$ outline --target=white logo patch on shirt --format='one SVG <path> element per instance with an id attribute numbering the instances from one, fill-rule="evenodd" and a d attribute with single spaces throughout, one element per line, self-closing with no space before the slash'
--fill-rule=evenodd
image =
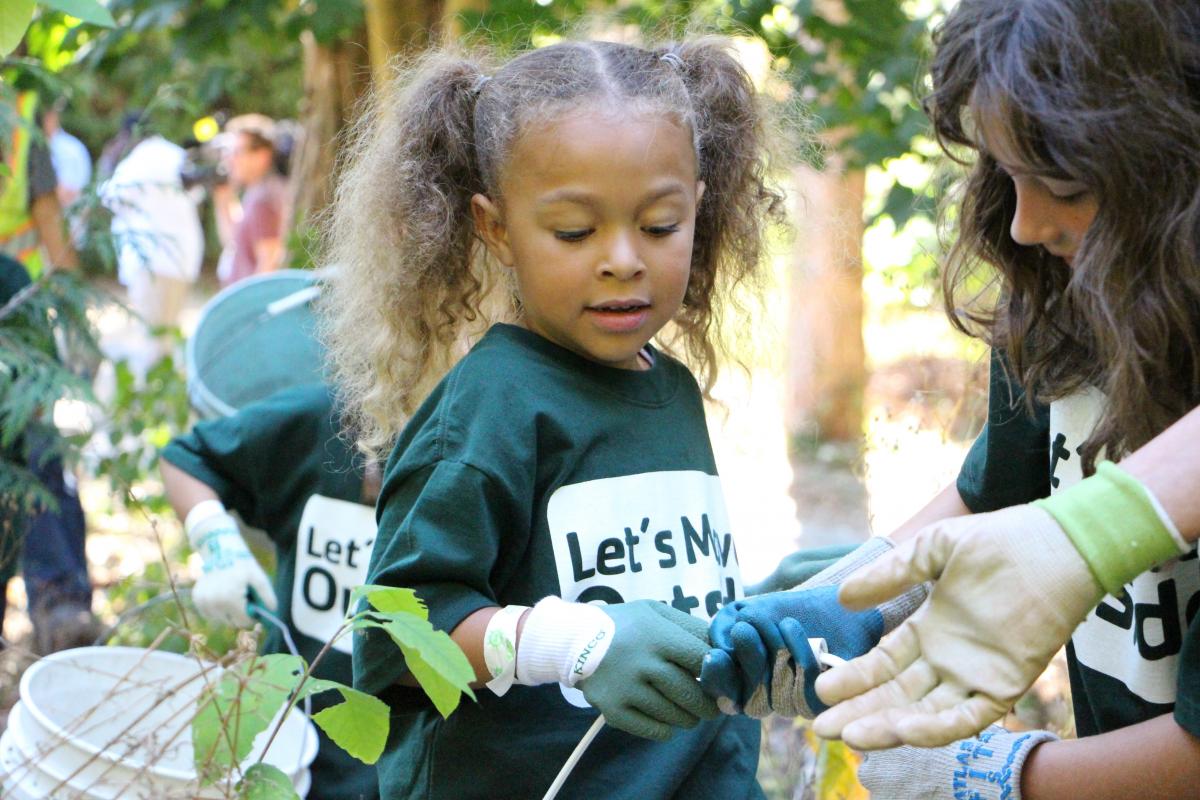
<path id="1" fill-rule="evenodd" d="M 646 598 L 658 600 L 707 621 L 725 604 L 741 597 L 743 592 L 737 559 L 719 478 L 697 471 L 653 472 L 596 480 L 559 487 L 549 499 L 547 514 L 562 598 L 569 601 L 615 603 Z M 586 706 L 579 691 L 563 687 L 563 695 L 575 705 Z"/>
<path id="2" fill-rule="evenodd" d="M 374 508 L 362 504 L 313 495 L 306 504 L 297 534 L 296 557 L 292 597 L 292 620 L 298 631 L 318 641 L 328 641 L 340 626 L 347 612 L 351 590 L 364 583 L 376 532 Z M 352 637 L 344 636 L 333 645 L 336 650 L 349 654 L 352 648 Z"/>
<path id="3" fill-rule="evenodd" d="M 1166 704 L 1175 702 L 1178 658 L 1189 621 L 1200 606 L 1200 564 L 1194 550 L 1134 579 L 1121 597 L 1107 596 L 1076 630 L 1072 638 L 1076 659 L 1083 665 L 1119 680 L 1134 694 L 1149 702 Z M 1106 398 L 1101 391 L 1091 388 L 1051 404 L 1050 429 L 1052 493 L 1060 492 L 1082 479 L 1079 450 L 1098 420 Z"/>

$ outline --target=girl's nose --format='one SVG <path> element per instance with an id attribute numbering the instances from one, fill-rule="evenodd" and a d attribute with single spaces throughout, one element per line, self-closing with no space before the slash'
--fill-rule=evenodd
<path id="1" fill-rule="evenodd" d="M 1016 192 L 1016 208 L 1010 227 L 1010 235 L 1015 243 L 1025 246 L 1045 245 L 1057 240 L 1059 233 L 1051 204 L 1044 202 L 1035 189 L 1018 186 Z"/>
<path id="2" fill-rule="evenodd" d="M 614 236 L 599 267 L 599 271 L 602 276 L 611 277 L 624 280 L 634 277 L 645 270 L 635 243 L 632 237 L 626 234 L 619 234 Z"/>

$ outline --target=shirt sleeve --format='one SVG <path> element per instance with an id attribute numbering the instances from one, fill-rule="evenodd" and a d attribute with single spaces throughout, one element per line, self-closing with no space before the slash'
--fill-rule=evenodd
<path id="1" fill-rule="evenodd" d="M 429 620 L 435 628 L 449 632 L 475 610 L 500 604 L 490 580 L 503 547 L 511 553 L 511 543 L 505 541 L 513 527 L 515 503 L 501 485 L 477 468 L 455 461 L 443 461 L 415 470 L 401 479 L 388 478 L 378 508 L 379 528 L 366 582 L 372 584 L 413 589 L 429 608 Z M 394 684 L 407 672 L 403 657 L 384 630 L 370 629 L 355 637 L 353 659 L 355 688 L 379 696 L 388 697 Z"/>
<path id="2" fill-rule="evenodd" d="M 993 350 L 990 367 L 988 417 L 983 429 L 968 453 L 957 479 L 957 489 L 964 503 L 975 514 L 1030 502 L 1049 495 L 1050 487 L 1049 460 L 1049 408 L 1043 404 L 1036 404 L 1031 412 L 1025 399 L 1024 390 L 1010 378 L 1011 368 L 1007 367 L 1002 353 Z"/>
<path id="3" fill-rule="evenodd" d="M 30 143 L 28 154 L 28 201 L 31 208 L 35 200 L 45 195 L 55 193 L 57 182 L 49 151 L 43 142 L 35 141 Z"/>
<path id="4" fill-rule="evenodd" d="M 1193 736 L 1200 737 L 1200 613 L 1191 620 L 1179 657 L 1174 716 L 1176 723 Z"/>
<path id="5" fill-rule="evenodd" d="M 273 533 L 272 520 L 307 499 L 314 483 L 314 476 L 305 474 L 310 463 L 304 451 L 318 446 L 319 413 L 331 413 L 327 404 L 316 407 L 299 399 L 295 392 L 286 392 L 248 406 L 230 417 L 199 422 L 188 434 L 173 439 L 162 452 L 162 458 L 212 488 L 226 507 L 236 511 L 247 524 Z"/>

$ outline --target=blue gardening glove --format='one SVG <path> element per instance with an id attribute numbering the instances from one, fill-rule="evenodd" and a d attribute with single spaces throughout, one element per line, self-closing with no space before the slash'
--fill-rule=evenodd
<path id="1" fill-rule="evenodd" d="M 771 574 L 762 581 L 745 587 L 745 595 L 749 597 L 772 592 L 787 591 L 798 587 L 858 548 L 859 544 L 850 544 L 800 550 L 785 557 Z"/>
<path id="2" fill-rule="evenodd" d="M 708 648 L 707 627 L 703 621 L 656 601 L 644 600 L 601 607 L 615 622 L 614 639 L 593 674 L 576 684 L 589 703 L 604 714 L 608 724 L 637 736 L 666 741 L 672 734 L 672 727 L 692 728 L 702 719 L 711 719 L 719 714 L 715 701 L 707 696 L 696 679 Z"/>
<path id="3" fill-rule="evenodd" d="M 865 653 L 879 641 L 884 631 L 884 619 L 878 608 L 854 613 L 846 610 L 837 603 L 837 585 L 753 597 L 726 605 L 714 618 L 708 634 L 715 649 L 706 654 L 701 674 L 702 685 L 714 697 L 730 699 L 746 713 L 762 717 L 770 713 L 811 718 L 825 709 L 812 687 L 822 670 L 809 639 L 823 639 L 828 652 L 845 660 Z M 766 689 L 766 705 L 748 702 L 759 687 Z"/>
<path id="4" fill-rule="evenodd" d="M 714 647 L 705 658 L 701 678 L 704 689 L 717 698 L 720 709 L 727 714 L 743 713 L 760 719 L 772 713 L 811 718 L 825 707 L 816 696 L 812 685 L 821 669 L 810 647 L 800 647 L 800 643 L 809 639 L 825 639 L 828 651 L 841 658 L 862 653 L 853 651 L 868 641 L 867 650 L 878 640 L 872 616 L 855 616 L 835 602 L 827 603 L 827 596 L 805 598 L 791 610 L 776 603 L 739 620 L 743 608 L 723 610 L 714 618 L 709 634 Z M 890 540 L 873 537 L 803 584 L 800 591 L 839 585 L 846 577 L 894 548 Z M 920 584 L 899 597 L 876 608 L 882 618 L 882 633 L 887 633 L 914 612 L 924 600 L 928 590 Z M 786 595 L 765 595 L 738 602 L 747 605 Z M 791 611 L 791 622 L 781 624 Z M 868 626 L 854 632 L 853 625 Z"/>
<path id="5" fill-rule="evenodd" d="M 858 779 L 872 796 L 892 800 L 955 800 L 968 797 L 972 800 L 1021 800 L 1021 774 L 1028 755 L 1037 746 L 1047 741 L 1054 741 L 1058 738 L 1045 730 L 1011 733 L 998 726 L 991 726 L 976 737 L 933 748 L 906 746 L 867 753 L 858 770 Z"/>

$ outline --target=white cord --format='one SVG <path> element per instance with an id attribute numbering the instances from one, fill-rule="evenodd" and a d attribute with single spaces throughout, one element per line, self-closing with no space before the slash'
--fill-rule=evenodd
<path id="1" fill-rule="evenodd" d="M 601 713 L 581 739 L 570 756 L 561 769 L 552 785 L 544 796 L 542 800 L 553 800 L 556 796 L 588 747 L 605 723 L 605 717 Z"/>
<path id="2" fill-rule="evenodd" d="M 585 733 L 561 769 L 542 800 L 554 800 L 569 776 L 593 740 L 605 723 L 605 719 L 602 713 Z M 812 638 L 809 642 L 819 663 L 826 667 L 832 668 L 844 664 L 846 660 L 828 652 L 825 640 L 821 638 Z"/>

